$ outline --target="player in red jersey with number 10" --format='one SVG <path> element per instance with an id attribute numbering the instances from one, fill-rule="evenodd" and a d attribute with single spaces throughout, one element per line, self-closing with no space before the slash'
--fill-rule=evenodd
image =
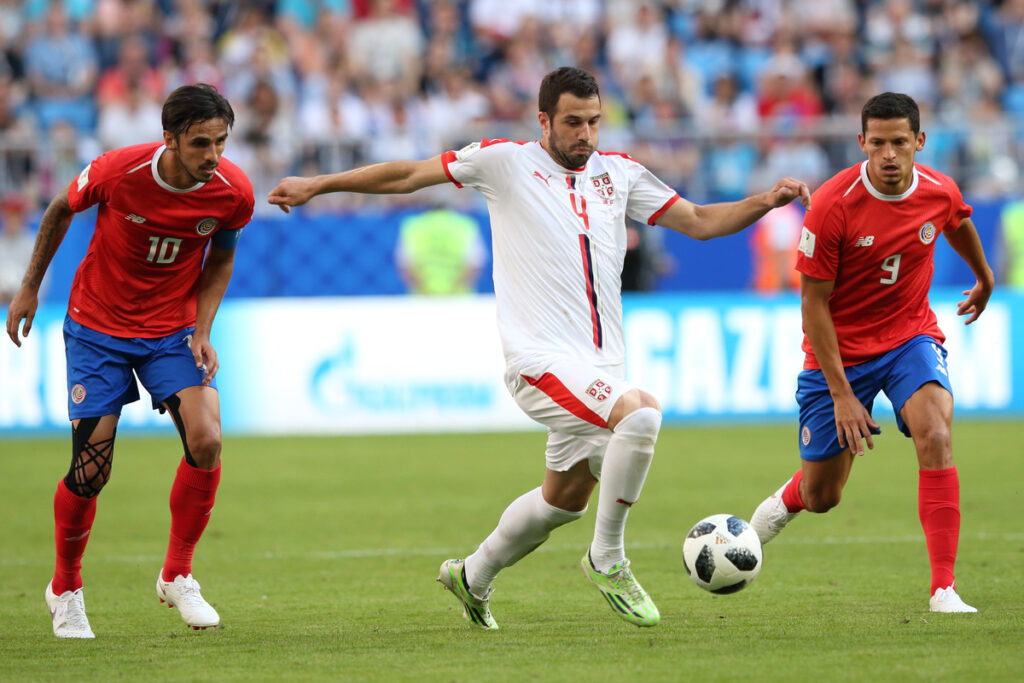
<path id="1" fill-rule="evenodd" d="M 254 209 L 253 190 L 243 171 L 221 156 L 235 115 L 228 101 L 209 85 L 181 86 L 167 97 L 162 110 L 164 141 L 117 149 L 98 157 L 53 199 L 42 218 L 34 250 L 23 282 L 8 310 L 7 333 L 16 345 L 29 333 L 38 303 L 37 293 L 44 275 L 75 214 L 98 204 L 94 235 L 74 278 L 64 330 L 73 450 L 70 471 L 58 484 L 54 500 L 56 569 L 45 595 L 56 637 L 93 638 L 82 598 L 81 561 L 95 515 L 97 496 L 110 477 L 116 428 L 123 405 L 139 399 L 136 375 L 154 399 L 154 409 L 170 412 L 185 449 L 170 495 L 171 527 L 167 555 L 155 588 L 160 600 L 178 608 L 185 623 L 197 629 L 219 625 L 219 615 L 203 598 L 190 570 L 193 551 L 209 519 L 220 477 L 220 408 L 214 379 L 220 364 L 209 338 L 213 321 L 232 273 L 235 246 Z"/>
<path id="2" fill-rule="evenodd" d="M 862 438 L 873 449 L 872 435 L 880 432 L 871 415 L 873 400 L 883 390 L 894 408 L 898 428 L 914 441 L 919 467 L 919 517 L 925 533 L 932 574 L 930 608 L 933 612 L 976 612 L 955 593 L 953 571 L 960 527 L 959 482 L 951 451 L 952 396 L 942 335 L 928 302 L 935 240 L 940 232 L 978 278 L 957 309 L 970 325 L 984 312 L 995 282 L 970 216 L 972 212 L 953 179 L 913 161 L 925 144 L 917 104 L 905 94 L 885 93 L 871 98 L 862 109 L 862 133 L 857 137 L 867 160 L 835 175 L 814 193 L 800 241 L 797 268 L 801 274 L 801 301 L 806 361 L 798 380 L 801 469 L 754 512 L 751 521 L 763 544 L 770 540 L 802 509 L 823 513 L 837 505 L 856 455 L 863 455 Z"/>

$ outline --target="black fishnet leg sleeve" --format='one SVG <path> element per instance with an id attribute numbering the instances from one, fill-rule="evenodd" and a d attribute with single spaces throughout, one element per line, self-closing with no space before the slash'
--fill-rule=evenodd
<path id="1" fill-rule="evenodd" d="M 64 480 L 67 489 L 79 497 L 90 498 L 98 495 L 109 479 L 112 465 L 113 447 L 116 431 L 116 426 L 109 438 L 97 441 L 92 440 L 92 435 L 101 418 L 81 418 L 77 427 L 73 427 L 73 454 L 69 471 Z"/>

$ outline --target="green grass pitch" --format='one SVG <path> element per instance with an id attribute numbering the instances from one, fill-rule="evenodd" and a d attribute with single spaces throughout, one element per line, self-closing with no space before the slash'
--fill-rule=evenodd
<path id="1" fill-rule="evenodd" d="M 53 568 L 52 493 L 70 458 L 70 440 L 0 440 L 0 520 L 0 680 L 126 680 L 583 681 L 587 680 L 710 681 L 1020 681 L 1024 676 L 1024 558 L 1022 422 L 957 422 L 953 447 L 960 474 L 963 518 L 957 576 L 961 594 L 981 611 L 974 616 L 927 613 L 929 576 L 925 546 L 917 517 L 916 465 L 911 444 L 888 423 L 874 450 L 857 461 L 841 505 L 825 516 L 802 515 L 765 550 L 765 567 L 753 585 L 735 595 L 713 596 L 697 589 L 684 574 L 680 556 L 682 538 L 694 521 L 718 511 L 748 516 L 798 466 L 793 426 L 674 427 L 663 430 L 644 494 L 631 513 L 626 546 L 635 571 L 662 611 L 660 626 L 641 630 L 616 618 L 577 566 L 592 531 L 594 505 L 582 520 L 556 531 L 547 544 L 499 577 L 491 604 L 500 632 L 470 631 L 455 600 L 434 581 L 442 559 L 467 555 L 490 530 L 507 503 L 541 481 L 543 433 L 340 438 L 225 438 L 223 478 L 213 519 L 198 549 L 193 571 L 222 617 L 221 629 L 194 632 L 156 599 L 154 589 L 169 526 L 167 498 L 180 451 L 175 437 L 120 438 L 111 482 L 102 495 L 83 570 L 94 641 L 59 641 L 53 637 L 42 594 Z"/>

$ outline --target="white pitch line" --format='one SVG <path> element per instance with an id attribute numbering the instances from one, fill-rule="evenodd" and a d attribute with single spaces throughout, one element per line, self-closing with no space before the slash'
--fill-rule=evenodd
<path id="1" fill-rule="evenodd" d="M 325 550 L 305 552 L 257 552 L 230 556 L 234 560 L 258 561 L 279 560 L 331 560 L 376 558 L 400 556 L 426 557 L 453 557 L 466 552 L 468 546 L 459 549 L 447 548 L 372 548 Z M 781 538 L 773 545 L 841 545 L 890 544 L 924 544 L 924 534 L 901 536 L 831 536 L 815 538 L 800 537 L 795 535 Z M 92 562 L 103 562 L 123 564 L 146 564 L 163 562 L 163 555 L 113 555 L 90 558 Z M 995 533 L 981 532 L 972 534 L 961 534 L 960 541 L 983 541 L 1024 542 L 1024 533 Z M 52 559 L 36 560 L 14 557 L 0 558 L 0 566 L 26 566 L 52 563 Z M 675 549 L 682 543 L 682 539 L 677 543 L 662 543 L 640 542 L 629 543 L 627 548 L 640 550 Z M 580 550 L 577 544 L 546 544 L 534 551 L 546 553 Z M 206 554 L 206 560 L 217 559 L 216 553 Z"/>

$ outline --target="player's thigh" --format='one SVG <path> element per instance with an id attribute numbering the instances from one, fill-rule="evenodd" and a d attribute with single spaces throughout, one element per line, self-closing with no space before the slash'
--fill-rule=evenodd
<path id="1" fill-rule="evenodd" d="M 942 385 L 932 381 L 921 386 L 905 401 L 900 412 L 901 419 L 914 441 L 920 467 L 924 469 L 945 469 L 953 466 L 951 438 L 951 427 L 953 411 L 953 397 Z"/>
<path id="2" fill-rule="evenodd" d="M 143 362 L 136 366 L 136 372 L 142 384 L 152 396 L 154 409 L 163 410 L 162 404 L 169 398 L 184 389 L 203 385 L 204 372 L 202 368 L 197 367 L 190 347 L 193 328 L 187 328 L 174 334 L 145 341 L 149 352 Z M 209 386 L 215 388 L 216 384 L 214 379 Z"/>
<path id="3" fill-rule="evenodd" d="M 899 429 L 908 436 L 913 436 L 916 430 L 918 434 L 932 433 L 943 428 L 948 432 L 952 421 L 953 405 L 952 389 L 946 364 L 946 350 L 936 341 L 928 337 L 920 336 L 901 346 L 890 364 L 883 389 L 892 404 Z"/>
<path id="4" fill-rule="evenodd" d="M 110 415 L 119 416 L 124 405 L 139 399 L 139 394 L 132 368 L 135 358 L 128 342 L 86 328 L 67 317 L 64 325 L 69 417 L 72 421 Z"/>
<path id="5" fill-rule="evenodd" d="M 218 465 L 222 439 L 221 432 L 219 398 L 217 390 L 209 386 L 195 385 L 180 390 L 164 402 L 165 407 L 172 402 L 175 403 L 171 410 L 183 439 L 189 451 L 196 462 L 201 468 L 210 469 Z"/>

